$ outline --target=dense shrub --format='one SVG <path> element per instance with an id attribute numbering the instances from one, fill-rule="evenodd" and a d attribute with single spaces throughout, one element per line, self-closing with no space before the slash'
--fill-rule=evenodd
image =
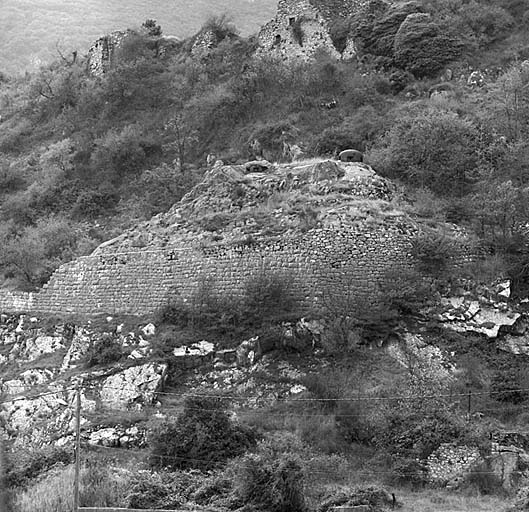
<path id="1" fill-rule="evenodd" d="M 435 285 L 421 273 L 413 269 L 390 271 L 386 273 L 383 280 L 380 285 L 380 293 L 381 299 L 389 310 L 394 312 L 397 316 L 416 314 L 422 308 L 430 304 L 435 298 Z M 430 255 L 428 257 L 428 264 L 432 263 Z M 442 264 L 444 269 L 444 258 Z"/>
<path id="2" fill-rule="evenodd" d="M 249 429 L 233 423 L 230 419 L 226 407 L 226 400 L 216 397 L 196 397 L 190 396 L 185 398 L 183 411 L 176 420 L 168 421 L 153 431 L 150 436 L 149 443 L 151 447 L 150 462 L 153 467 L 170 468 L 174 470 L 192 468 L 205 470 L 217 467 L 229 459 L 240 455 L 255 444 L 255 434 Z"/>
<path id="3" fill-rule="evenodd" d="M 197 476 L 191 473 L 181 472 L 161 472 L 141 471 L 132 475 L 128 483 L 125 499 L 125 506 L 137 509 L 179 509 L 183 507 L 188 500 L 192 489 L 197 482 Z"/>
<path id="4" fill-rule="evenodd" d="M 493 375 L 492 378 L 490 387 L 491 397 L 500 402 L 515 404 L 519 404 L 525 401 L 528 397 L 527 392 L 523 390 L 524 386 L 522 382 L 522 373 L 519 367 L 513 367 L 509 364 L 502 364 Z"/>
<path id="5" fill-rule="evenodd" d="M 413 238 L 411 252 L 418 262 L 420 270 L 437 275 L 438 275 L 446 269 L 450 261 L 457 253 L 457 243 L 453 238 L 441 232 L 433 230 L 423 230 Z"/>
<path id="6" fill-rule="evenodd" d="M 97 365 L 108 365 L 119 361 L 123 355 L 123 350 L 120 342 L 111 335 L 104 335 L 98 340 L 97 340 L 91 345 L 87 355 L 87 366 L 90 368 Z"/>
<path id="7" fill-rule="evenodd" d="M 425 459 L 442 444 L 457 440 L 461 435 L 463 428 L 447 411 L 431 411 L 426 415 L 420 412 L 395 409 L 388 414 L 386 426 L 379 431 L 375 436 L 376 443 L 392 453 L 400 457 Z"/>
<path id="8" fill-rule="evenodd" d="M 420 11 L 419 3 L 413 1 L 394 4 L 389 4 L 381 0 L 372 0 L 363 7 L 352 19 L 352 32 L 353 38 L 359 49 L 360 53 L 373 55 L 387 58 L 388 65 L 392 60 L 394 48 L 394 39 L 402 23 L 408 15 Z"/>
<path id="9" fill-rule="evenodd" d="M 453 112 L 435 108 L 416 108 L 401 112 L 392 127 L 372 148 L 368 156 L 368 162 L 382 174 L 392 178 L 402 178 L 408 183 L 423 188 L 427 187 L 440 196 L 460 196 L 468 191 L 472 176 L 480 164 L 477 150 L 479 142 L 479 132 L 472 123 Z"/>
<path id="10" fill-rule="evenodd" d="M 6 480 L 9 487 L 21 487 L 56 465 L 62 465 L 70 463 L 72 459 L 72 454 L 65 449 L 52 447 L 53 448 L 47 448 L 32 450 L 18 450 L 10 454 L 8 462 Z"/>
<path id="11" fill-rule="evenodd" d="M 429 14 L 418 13 L 409 15 L 402 23 L 395 37 L 394 44 L 395 63 L 418 77 L 433 76 L 439 72 L 447 63 L 456 59 L 460 56 L 463 44 L 456 36 L 449 33 L 446 29 L 434 22 Z"/>
<path id="12" fill-rule="evenodd" d="M 235 477 L 234 492 L 242 504 L 255 506 L 259 510 L 266 510 L 272 512 L 302 512 L 306 510 L 303 491 L 303 473 L 300 464 L 288 454 L 249 454 L 241 458 L 235 465 Z"/>

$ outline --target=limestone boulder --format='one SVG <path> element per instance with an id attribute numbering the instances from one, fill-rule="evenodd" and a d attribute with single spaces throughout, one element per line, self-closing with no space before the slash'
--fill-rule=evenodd
<path id="1" fill-rule="evenodd" d="M 165 378 L 167 370 L 167 364 L 150 363 L 142 365 L 131 367 L 104 379 L 101 385 L 100 392 L 100 399 L 103 406 L 113 409 L 125 410 L 135 405 L 140 406 L 152 403 L 156 396 L 156 392 L 160 390 Z"/>
<path id="2" fill-rule="evenodd" d="M 140 429 L 136 426 L 126 428 L 120 425 L 116 426 L 100 428 L 94 429 L 87 434 L 87 443 L 91 445 L 122 448 L 142 447 L 145 445 L 146 435 L 145 431 Z"/>

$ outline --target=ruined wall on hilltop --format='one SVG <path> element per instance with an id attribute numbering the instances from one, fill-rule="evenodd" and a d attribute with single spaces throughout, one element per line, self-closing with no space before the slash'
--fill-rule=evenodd
<path id="1" fill-rule="evenodd" d="M 353 58 L 355 53 L 353 40 L 347 42 L 347 50 L 341 54 L 336 49 L 330 36 L 330 27 L 334 20 L 352 15 L 364 4 L 365 0 L 279 0 L 277 14 L 275 18 L 262 27 L 258 37 L 260 46 L 259 54 L 275 56 L 286 60 L 291 58 L 310 59 L 319 49 L 324 48 L 332 57 L 347 59 Z M 295 24 L 299 24 L 303 37 L 301 43 L 297 38 L 293 29 Z"/>
<path id="2" fill-rule="evenodd" d="M 97 40 L 90 48 L 88 52 L 88 66 L 91 73 L 95 76 L 101 76 L 111 67 L 116 50 L 121 46 L 124 40 L 129 34 L 129 32 L 116 31 Z"/>
<path id="3" fill-rule="evenodd" d="M 25 300 L 12 294 L 6 294 L 0 298 L 0 308 L 5 312 L 16 312 L 66 314 L 150 314 L 171 301 L 190 297 L 202 280 L 206 277 L 215 289 L 226 295 L 241 296 L 247 279 L 261 271 L 283 274 L 291 289 L 292 295 L 307 307 L 317 304 L 322 294 L 329 290 L 334 294 L 351 292 L 365 303 L 377 303 L 377 286 L 390 269 L 405 269 L 412 264 L 409 253 L 414 232 L 412 228 L 396 224 L 378 226 L 372 230 L 332 229 L 315 229 L 292 239 L 271 239 L 243 245 L 219 245 L 167 248 L 157 251 L 133 251 L 126 253 L 105 253 L 81 258 L 60 267 L 40 292 L 25 296 Z"/>

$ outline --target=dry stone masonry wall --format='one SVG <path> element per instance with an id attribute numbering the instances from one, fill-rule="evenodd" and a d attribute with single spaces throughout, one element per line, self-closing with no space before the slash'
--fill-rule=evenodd
<path id="1" fill-rule="evenodd" d="M 328 304 L 328 300 L 349 300 L 352 308 L 357 304 L 375 306 L 379 301 L 380 285 L 414 264 L 412 246 L 419 228 L 402 213 L 390 208 L 391 186 L 364 164 L 340 164 L 330 161 L 307 161 L 275 166 L 266 173 L 243 174 L 237 166 L 217 167 L 206 173 L 205 179 L 170 210 L 102 245 L 93 254 L 60 266 L 41 291 L 30 294 L 7 292 L 0 293 L 0 310 L 7 312 L 96 315 L 101 314 L 150 315 L 169 303 L 190 300 L 202 284 L 207 282 L 212 294 L 242 298 L 247 282 L 262 273 L 281 277 L 302 310 Z M 226 224 L 202 227 L 205 214 L 225 216 Z M 313 223 L 301 222 L 304 210 L 299 209 L 299 200 L 315 214 Z M 463 243 L 453 262 L 457 265 L 469 258 Z M 275 198 L 275 207 L 268 203 Z"/>
<path id="2" fill-rule="evenodd" d="M 3 311 L 79 314 L 150 314 L 173 300 L 189 298 L 204 279 L 208 279 L 215 289 L 226 295 L 240 296 L 248 279 L 261 271 L 284 275 L 294 297 L 307 306 L 317 303 L 326 290 L 351 292 L 363 300 L 376 302 L 377 286 L 389 269 L 402 269 L 411 264 L 408 257 L 411 233 L 409 229 L 397 226 L 379 227 L 375 231 L 316 229 L 302 237 L 262 241 L 251 245 L 195 247 L 177 247 L 154 251 L 140 251 L 84 257 L 60 267 L 41 291 L 34 294 L 6 294 L 0 297 L 0 305 Z"/>

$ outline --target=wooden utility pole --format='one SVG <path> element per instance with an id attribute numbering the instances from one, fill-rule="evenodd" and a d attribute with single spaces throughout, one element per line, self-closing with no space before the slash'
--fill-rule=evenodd
<path id="1" fill-rule="evenodd" d="M 74 493 L 74 512 L 78 512 L 80 503 L 79 502 L 80 475 L 80 434 L 81 412 L 81 389 L 80 384 L 76 390 L 76 410 L 75 414 L 76 422 L 76 430 L 75 453 L 75 470 Z"/>
<path id="2" fill-rule="evenodd" d="M 11 510 L 8 493 L 6 477 L 6 462 L 2 434 L 0 434 L 0 512 L 10 512 Z"/>

